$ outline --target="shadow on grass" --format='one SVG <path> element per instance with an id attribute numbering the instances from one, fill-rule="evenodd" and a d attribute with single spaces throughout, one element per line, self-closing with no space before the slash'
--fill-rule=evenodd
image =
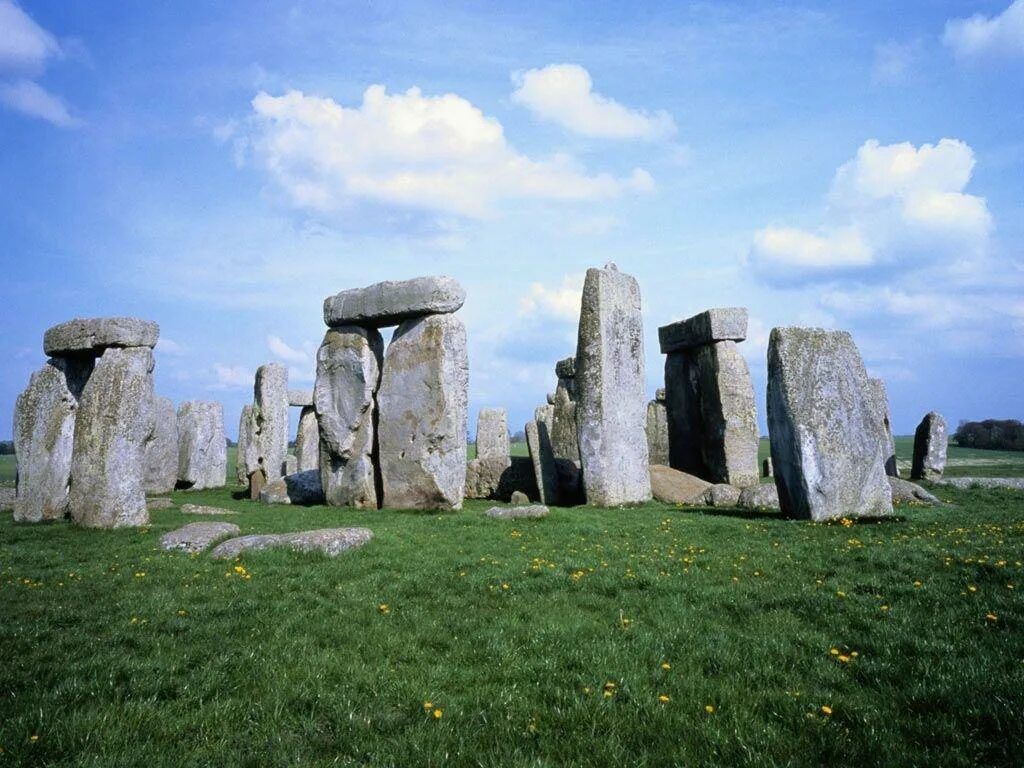
<path id="1" fill-rule="evenodd" d="M 767 508 L 715 507 L 696 507 L 684 509 L 683 511 L 705 516 L 716 517 L 729 517 L 747 520 L 771 520 L 801 522 L 813 522 L 807 518 L 800 518 L 786 514 L 779 510 Z M 858 525 L 902 523 L 906 522 L 906 517 L 899 515 L 891 516 L 870 516 L 851 518 Z M 842 525 L 841 518 L 823 522 L 830 525 Z"/>

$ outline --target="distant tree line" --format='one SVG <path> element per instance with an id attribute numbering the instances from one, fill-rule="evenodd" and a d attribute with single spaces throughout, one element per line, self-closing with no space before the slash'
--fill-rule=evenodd
<path id="1" fill-rule="evenodd" d="M 1017 420 L 1001 420 L 989 419 L 978 422 L 972 421 L 961 421 L 953 437 L 957 444 L 962 447 L 1003 450 L 1024 451 L 1024 424 Z"/>
<path id="2" fill-rule="evenodd" d="M 13 441 L 0 441 L 0 455 L 12 455 L 15 453 Z"/>

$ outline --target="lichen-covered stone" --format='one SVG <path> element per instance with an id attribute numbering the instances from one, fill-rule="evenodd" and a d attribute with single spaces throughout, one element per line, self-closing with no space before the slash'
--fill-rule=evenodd
<path id="1" fill-rule="evenodd" d="M 549 432 L 553 421 L 554 407 L 552 404 L 545 404 L 535 408 L 534 420 L 545 424 L 548 426 Z"/>
<path id="2" fill-rule="evenodd" d="M 503 458 L 473 459 L 468 461 L 467 466 L 465 486 L 465 498 L 474 499 L 483 499 L 500 498 L 504 480 L 512 464 L 511 457 L 507 456 Z"/>
<path id="3" fill-rule="evenodd" d="M 376 509 L 381 502 L 379 476 L 376 472 L 377 408 L 375 397 L 380 381 L 383 352 L 383 341 L 378 330 L 347 326 L 328 330 L 317 353 L 317 368 L 314 398 L 320 433 L 320 477 L 326 503 L 330 505 Z"/>
<path id="4" fill-rule="evenodd" d="M 879 437 L 885 448 L 885 459 L 884 463 L 886 474 L 892 477 L 899 477 L 895 448 L 895 441 L 891 426 L 891 420 L 889 404 L 885 382 L 879 378 L 869 378 L 868 383 L 870 396 L 875 408 L 876 417 L 879 427 Z"/>
<path id="5" fill-rule="evenodd" d="M 559 378 L 574 378 L 576 375 L 576 359 L 574 355 L 557 362 L 555 368 L 556 376 Z"/>
<path id="6" fill-rule="evenodd" d="M 395 325 L 424 316 L 454 313 L 465 303 L 465 291 L 455 279 L 444 276 L 423 277 L 402 281 L 386 281 L 363 288 L 346 290 L 324 300 L 324 322 L 330 327 L 349 325 L 377 328 Z"/>
<path id="7" fill-rule="evenodd" d="M 250 475 L 259 465 L 259 451 L 257 443 L 257 438 L 259 426 L 255 404 L 248 404 L 242 407 L 240 419 L 236 458 L 236 478 L 241 485 L 248 485 Z"/>
<path id="8" fill-rule="evenodd" d="M 314 402 L 313 390 L 306 390 L 288 389 L 288 397 L 289 405 L 293 407 L 302 407 L 300 408 L 312 407 Z"/>
<path id="9" fill-rule="evenodd" d="M 315 407 L 306 405 L 300 412 L 296 441 L 295 455 L 296 459 L 296 471 L 301 472 L 311 470 L 319 470 L 320 452 L 320 440 L 319 425 Z"/>
<path id="10" fill-rule="evenodd" d="M 211 557 L 217 559 L 232 559 L 248 551 L 257 551 L 280 547 L 302 552 L 319 552 L 332 558 L 346 551 L 363 546 L 373 538 L 373 532 L 365 528 L 332 528 L 281 534 L 249 535 L 227 540 L 218 545 L 211 553 Z"/>
<path id="11" fill-rule="evenodd" d="M 508 460 L 510 456 L 510 442 L 506 410 L 502 408 L 482 408 L 478 413 L 476 436 L 476 457 L 480 459 L 503 459 Z"/>
<path id="12" fill-rule="evenodd" d="M 753 509 L 771 509 L 776 510 L 780 509 L 778 490 L 774 484 L 762 484 L 745 488 L 741 492 L 737 504 L 740 508 Z"/>
<path id="13" fill-rule="evenodd" d="M 220 402 L 195 400 L 182 403 L 177 413 L 178 455 L 178 480 L 185 488 L 198 489 L 219 488 L 225 486 L 227 461 L 224 427 L 223 406 Z"/>
<path id="14" fill-rule="evenodd" d="M 889 479 L 894 503 L 911 504 L 920 504 L 932 506 L 939 506 L 943 503 L 936 497 L 918 485 L 911 482 L 890 476 Z"/>
<path id="15" fill-rule="evenodd" d="M 160 538 L 160 548 L 171 551 L 177 550 L 192 553 L 197 553 L 203 551 L 217 542 L 228 537 L 237 536 L 240 532 L 240 527 L 232 523 L 222 522 L 194 522 L 165 534 Z"/>
<path id="16" fill-rule="evenodd" d="M 145 455 L 145 475 L 144 486 L 147 494 L 166 493 L 175 490 L 178 477 L 179 452 L 177 418 L 177 411 L 172 400 L 166 397 L 154 396 L 154 430 L 146 444 Z"/>
<path id="17" fill-rule="evenodd" d="M 558 475 L 547 426 L 543 421 L 529 421 L 525 426 L 525 432 L 530 456 L 533 466 L 541 504 L 555 504 L 558 493 Z"/>
<path id="18" fill-rule="evenodd" d="M 731 485 L 718 483 L 720 484 L 713 484 L 707 491 L 705 495 L 705 501 L 709 506 L 718 507 L 731 507 L 737 505 L 741 494 L 741 489 Z"/>
<path id="19" fill-rule="evenodd" d="M 690 349 L 723 341 L 740 342 L 747 337 L 748 313 L 746 308 L 715 308 L 707 310 L 685 320 L 679 321 L 659 328 L 659 339 L 662 353 L 666 354 Z"/>
<path id="20" fill-rule="evenodd" d="M 79 399 L 74 434 L 69 505 L 72 519 L 82 526 L 106 528 L 143 525 L 149 522 L 144 485 L 146 443 L 153 431 L 153 352 L 147 347 L 109 348 L 99 357 Z"/>
<path id="21" fill-rule="evenodd" d="M 573 400 L 574 385 L 570 388 L 566 382 L 574 382 L 574 379 L 560 379 L 555 393 L 550 434 L 552 447 L 555 457 L 575 461 L 580 459 L 577 429 L 576 404 Z"/>
<path id="22" fill-rule="evenodd" d="M 256 468 L 262 468 L 268 481 L 276 480 L 286 474 L 286 459 L 288 451 L 289 423 L 288 376 L 287 367 L 278 363 L 269 363 L 257 368 L 254 387 L 255 405 L 253 410 L 257 426 L 255 438 L 250 444 L 250 449 L 256 448 L 256 466 L 247 466 L 247 474 L 251 474 Z"/>
<path id="23" fill-rule="evenodd" d="M 819 521 L 848 517 L 888 515 L 892 513 L 891 489 L 884 472 L 884 449 L 863 362 L 850 333 L 809 328 L 774 328 L 770 336 L 768 355 L 768 421 L 775 481 L 782 511 L 791 516 Z"/>
<path id="24" fill-rule="evenodd" d="M 32 374 L 29 385 L 17 398 L 14 416 L 13 435 L 18 467 L 18 479 L 13 519 L 24 522 L 38 522 L 44 520 L 61 519 L 67 515 L 71 474 L 75 423 L 79 396 L 91 370 L 91 363 L 84 366 L 66 359 L 52 359 L 40 370 Z"/>
<path id="25" fill-rule="evenodd" d="M 653 465 L 649 469 L 650 473 L 652 493 L 655 500 L 663 503 L 676 504 L 705 504 L 706 494 L 711 484 L 695 476 L 661 465 Z"/>
<path id="26" fill-rule="evenodd" d="M 259 496 L 259 501 L 264 504 L 307 505 L 323 504 L 324 500 L 320 472 L 316 470 L 309 470 L 287 475 L 277 480 L 268 482 L 261 490 Z"/>
<path id="27" fill-rule="evenodd" d="M 915 432 L 914 447 L 911 479 L 936 481 L 942 477 L 946 463 L 948 439 L 946 423 L 941 415 L 933 411 L 925 415 Z"/>
<path id="28" fill-rule="evenodd" d="M 97 354 L 106 348 L 155 347 L 159 336 L 159 327 L 155 322 L 129 317 L 111 317 L 107 318 L 74 319 L 50 328 L 44 333 L 44 352 L 49 356 L 61 356 L 87 354 Z"/>
<path id="29" fill-rule="evenodd" d="M 669 444 L 667 412 L 664 402 L 655 399 L 649 402 L 647 406 L 646 432 L 648 444 L 649 460 L 651 464 L 669 465 Z"/>
<path id="30" fill-rule="evenodd" d="M 380 467 L 385 507 L 394 508 L 435 509 L 461 509 L 465 490 L 468 389 L 468 364 L 465 327 L 455 315 L 443 314 L 404 322 L 396 331 L 386 351 L 378 397 Z"/>
<path id="31" fill-rule="evenodd" d="M 603 269 L 589 268 L 584 281 L 576 358 L 577 407 L 578 437 L 584 484 L 588 503 L 598 506 L 612 506 L 644 502 L 652 498 L 646 428 L 643 332 L 640 291 L 636 280 L 609 265 Z"/>
<path id="32" fill-rule="evenodd" d="M 228 510 L 216 507 L 187 503 L 180 506 L 180 510 L 181 514 L 190 515 L 214 516 L 225 515 L 235 515 L 240 514 L 236 511 Z"/>
<path id="33" fill-rule="evenodd" d="M 503 507 L 493 507 L 487 510 L 484 514 L 488 517 L 495 519 L 539 519 L 549 516 L 551 510 L 546 506 L 542 504 L 538 505 L 534 505 Z"/>

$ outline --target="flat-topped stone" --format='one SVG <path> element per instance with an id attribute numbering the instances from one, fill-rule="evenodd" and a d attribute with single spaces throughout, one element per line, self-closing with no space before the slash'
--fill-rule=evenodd
<path id="1" fill-rule="evenodd" d="M 164 497 L 158 497 L 154 498 L 146 498 L 146 506 L 149 511 L 155 510 L 172 509 L 176 506 L 172 499 Z"/>
<path id="2" fill-rule="evenodd" d="M 218 559 L 228 559 L 236 557 L 247 551 L 259 551 L 276 547 L 287 547 L 297 551 L 310 552 L 318 551 L 330 557 L 334 557 L 346 551 L 363 546 L 373 538 L 373 532 L 365 528 L 329 528 L 283 534 L 248 535 L 230 539 L 217 546 L 211 553 L 211 557 Z"/>
<path id="3" fill-rule="evenodd" d="M 108 347 L 155 347 L 159 334 L 159 326 L 155 322 L 129 317 L 111 317 L 107 318 L 74 319 L 49 328 L 44 335 L 44 353 L 50 356 L 58 356 L 88 353 L 97 353 Z"/>
<path id="4" fill-rule="evenodd" d="M 557 362 L 555 368 L 555 373 L 558 378 L 574 378 L 576 374 L 576 359 L 574 355 Z"/>
<path id="5" fill-rule="evenodd" d="M 160 540 L 160 547 L 165 550 L 177 550 L 193 553 L 201 552 L 220 540 L 240 534 L 240 528 L 233 523 L 221 522 L 194 522 L 163 535 Z"/>
<path id="6" fill-rule="evenodd" d="M 433 276 L 401 281 L 385 281 L 362 288 L 343 291 L 324 300 L 324 321 L 327 326 L 356 325 L 375 328 L 397 325 L 405 321 L 428 315 L 447 314 L 455 312 L 463 306 L 466 296 L 465 290 L 455 279 L 445 276 Z"/>
<path id="7" fill-rule="evenodd" d="M 659 339 L 662 353 L 667 354 L 721 341 L 742 341 L 747 337 L 748 313 L 747 308 L 713 308 L 686 319 L 659 328 Z"/>
<path id="8" fill-rule="evenodd" d="M 183 514 L 188 515 L 202 515 L 207 516 L 230 515 L 235 515 L 240 514 L 236 511 L 228 510 L 216 507 L 186 503 L 181 506 L 179 511 Z"/>
<path id="9" fill-rule="evenodd" d="M 293 407 L 310 407 L 314 405 L 314 394 L 312 389 L 308 390 L 288 389 L 287 394 L 289 405 Z"/>
<path id="10" fill-rule="evenodd" d="M 496 519 L 516 519 L 531 518 L 535 519 L 549 516 L 549 507 L 538 504 L 534 505 L 503 507 L 494 507 L 487 510 L 484 514 L 488 517 Z"/>

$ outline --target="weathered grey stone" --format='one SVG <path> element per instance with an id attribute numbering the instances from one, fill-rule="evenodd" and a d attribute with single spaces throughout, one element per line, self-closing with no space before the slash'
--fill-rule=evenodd
<path id="1" fill-rule="evenodd" d="M 256 417 L 257 429 L 252 446 L 256 448 L 256 466 L 247 467 L 247 474 L 251 474 L 257 467 L 262 467 L 268 481 L 278 479 L 286 473 L 286 458 L 288 450 L 288 408 L 288 372 L 284 365 L 277 363 L 269 363 L 257 368 L 254 387 L 255 405 L 253 412 Z"/>
<path id="2" fill-rule="evenodd" d="M 288 389 L 288 401 L 290 406 L 295 407 L 312 407 L 314 403 L 314 396 L 312 390 L 306 390 Z"/>
<path id="3" fill-rule="evenodd" d="M 503 507 L 493 507 L 487 510 L 484 514 L 488 517 L 495 519 L 522 519 L 526 518 L 535 519 L 543 518 L 549 516 L 549 507 L 542 505 L 534 505 Z"/>
<path id="4" fill-rule="evenodd" d="M 180 514 L 191 515 L 215 516 L 226 515 L 235 515 L 240 514 L 236 511 L 228 510 L 216 507 L 187 503 L 180 506 Z"/>
<path id="5" fill-rule="evenodd" d="M 154 322 L 128 317 L 111 317 L 107 318 L 73 319 L 50 328 L 44 333 L 44 352 L 49 356 L 61 356 L 81 354 L 97 354 L 107 348 L 147 347 L 152 348 L 156 345 L 159 334 L 159 326 Z"/>
<path id="6" fill-rule="evenodd" d="M 324 503 L 324 497 L 319 470 L 308 470 L 288 475 L 277 480 L 268 482 L 262 489 L 259 496 L 259 502 L 266 504 L 289 504 L 309 506 Z"/>
<path id="7" fill-rule="evenodd" d="M 455 279 L 444 276 L 432 277 L 423 277 L 402 281 L 386 281 L 363 288 L 348 290 L 327 298 L 324 302 L 324 322 L 330 327 L 349 325 L 378 328 L 395 325 L 424 316 L 454 313 L 464 304 L 466 294 L 464 289 Z"/>
<path id="8" fill-rule="evenodd" d="M 775 328 L 771 333 L 768 352 L 768 422 L 775 479 L 782 511 L 791 516 L 821 521 L 844 517 L 888 515 L 892 513 L 891 489 L 884 471 L 884 453 L 863 362 L 850 333 L 809 328 Z"/>
<path id="9" fill-rule="evenodd" d="M 733 341 L 722 341 L 697 348 L 692 355 L 697 369 L 701 422 L 701 452 L 707 480 L 744 487 L 757 484 L 759 480 L 758 463 L 759 434 L 753 388 L 746 362 Z"/>
<path id="10" fill-rule="evenodd" d="M 918 485 L 908 481 L 889 476 L 889 482 L 891 487 L 894 504 L 921 504 L 935 506 L 943 505 L 941 501 L 936 497 Z"/>
<path id="11" fill-rule="evenodd" d="M 938 413 L 933 411 L 925 415 L 915 432 L 913 459 L 911 479 L 936 481 L 941 478 L 944 471 L 946 461 L 948 440 L 947 429 L 944 418 Z"/>
<path id="12" fill-rule="evenodd" d="M 706 494 L 711 484 L 695 476 L 661 465 L 653 465 L 649 468 L 653 498 L 660 502 L 674 504 L 701 504 L 705 503 Z"/>
<path id="13" fill-rule="evenodd" d="M 703 433 L 699 386 L 699 370 L 691 355 L 685 351 L 667 354 L 665 365 L 666 413 L 669 435 L 669 466 L 680 471 L 699 476 L 708 476 L 703 457 Z"/>
<path id="14" fill-rule="evenodd" d="M 510 456 L 510 442 L 506 410 L 502 408 L 482 408 L 478 415 L 476 437 L 476 456 L 480 459 L 505 459 L 507 464 Z"/>
<path id="15" fill-rule="evenodd" d="M 510 503 L 515 506 L 526 506 L 530 504 L 529 496 L 525 493 L 521 491 L 515 491 L 511 496 Z"/>
<path id="16" fill-rule="evenodd" d="M 375 395 L 380 382 L 383 341 L 377 330 L 348 326 L 328 330 L 317 354 L 317 368 L 314 398 L 320 433 L 320 460 L 319 467 L 325 500 L 328 505 L 376 509 L 381 502 L 380 480 L 376 470 L 377 410 Z"/>
<path id="17" fill-rule="evenodd" d="M 392 508 L 461 509 L 465 488 L 468 387 L 468 364 L 465 329 L 460 319 L 449 313 L 404 322 L 396 331 L 386 352 L 378 397 L 380 466 L 385 506 Z"/>
<path id="18" fill-rule="evenodd" d="M 465 498 L 474 499 L 482 499 L 501 498 L 503 481 L 511 465 L 511 458 L 507 456 L 503 458 L 473 459 L 468 461 L 465 485 Z"/>
<path id="19" fill-rule="evenodd" d="M 598 506 L 613 506 L 647 501 L 651 498 L 644 390 L 644 354 L 640 291 L 636 280 L 609 264 L 603 269 L 589 268 L 584 282 L 576 359 L 578 437 L 584 484 L 588 503 Z"/>
<path id="20" fill-rule="evenodd" d="M 546 404 L 535 408 L 534 420 L 538 422 L 543 423 L 548 426 L 549 432 L 553 421 L 554 409 L 553 405 Z"/>
<path id="21" fill-rule="evenodd" d="M 546 395 L 546 402 L 547 406 L 553 406 L 555 401 L 555 395 L 553 392 Z"/>
<path id="22" fill-rule="evenodd" d="M 0 487 L 0 510 L 13 510 L 15 504 L 16 494 L 16 489 L 12 487 Z"/>
<path id="23" fill-rule="evenodd" d="M 772 461 L 770 457 L 766 457 L 762 462 L 762 477 L 765 478 L 773 477 L 773 470 Z"/>
<path id="24" fill-rule="evenodd" d="M 147 347 L 109 348 L 98 359 L 79 400 L 74 433 L 69 506 L 72 519 L 82 526 L 106 528 L 143 525 L 149 521 L 144 488 L 146 442 L 153 431 L 153 352 Z"/>
<path id="25" fill-rule="evenodd" d="M 14 507 L 14 520 L 29 522 L 64 518 L 67 514 L 72 463 L 75 421 L 79 395 L 91 370 L 91 363 L 84 366 L 70 360 L 52 359 L 40 370 L 32 374 L 29 385 L 17 398 L 14 415 L 13 436 L 18 468 L 17 496 Z"/>
<path id="26" fill-rule="evenodd" d="M 650 464 L 669 465 L 669 442 L 667 412 L 664 402 L 655 399 L 648 403 L 647 408 L 646 430 L 649 456 Z"/>
<path id="27" fill-rule="evenodd" d="M 147 498 L 146 503 L 147 509 L 151 511 L 155 510 L 172 509 L 176 506 L 172 499 L 164 497 L 159 497 L 155 498 Z"/>
<path id="28" fill-rule="evenodd" d="M 249 482 L 249 475 L 259 467 L 259 449 L 257 441 L 259 429 L 256 406 L 251 404 L 244 405 L 241 412 L 236 457 L 236 476 L 239 483 L 246 486 Z"/>
<path id="29" fill-rule="evenodd" d="M 332 528 L 281 534 L 249 535 L 231 539 L 220 544 L 211 552 L 211 557 L 217 559 L 232 559 L 248 551 L 258 551 L 276 547 L 284 547 L 303 552 L 320 552 L 329 557 L 334 557 L 346 551 L 363 546 L 373 538 L 373 532 L 365 528 Z"/>
<path id="30" fill-rule="evenodd" d="M 178 481 L 186 488 L 197 489 L 220 488 L 226 484 L 227 455 L 224 428 L 223 406 L 220 402 L 195 400 L 182 403 L 177 413 L 178 453 Z"/>
<path id="31" fill-rule="evenodd" d="M 741 493 L 741 489 L 728 484 L 713 484 L 707 491 L 705 497 L 705 501 L 709 506 L 718 507 L 729 507 L 736 506 L 739 501 Z"/>
<path id="32" fill-rule="evenodd" d="M 557 362 L 555 368 L 556 376 L 559 378 L 574 378 L 576 375 L 576 359 L 574 355 Z"/>
<path id="33" fill-rule="evenodd" d="M 572 379 L 560 379 L 555 395 L 550 433 L 552 447 L 555 457 L 575 461 L 580 461 L 577 429 L 576 404 L 572 399 L 574 387 L 571 389 L 562 382 L 575 381 Z"/>
<path id="34" fill-rule="evenodd" d="M 1024 490 L 1024 477 L 959 477 L 955 478 L 944 478 L 935 482 L 945 486 L 951 486 L 960 489 L 983 488 L 987 489 L 998 488 L 1016 490 Z"/>
<path id="35" fill-rule="evenodd" d="M 558 475 L 547 426 L 544 422 L 536 421 L 530 421 L 525 426 L 525 433 L 539 493 L 539 497 L 542 504 L 555 504 L 558 492 Z"/>
<path id="36" fill-rule="evenodd" d="M 659 339 L 662 353 L 666 354 L 690 349 L 723 341 L 739 342 L 745 339 L 747 334 L 748 313 L 746 308 L 716 308 L 707 310 L 685 320 L 679 321 L 659 328 Z"/>
<path id="37" fill-rule="evenodd" d="M 297 464 L 296 471 L 319 470 L 320 450 L 320 436 L 318 419 L 315 408 L 311 406 L 306 406 L 301 410 L 298 424 L 295 455 Z"/>
<path id="38" fill-rule="evenodd" d="M 751 486 L 743 489 L 738 500 L 737 506 L 748 509 L 780 509 L 778 490 L 774 484 L 761 484 L 756 486 Z"/>
<path id="39" fill-rule="evenodd" d="M 655 401 L 660 403 L 664 403 L 666 399 L 666 388 L 657 388 L 655 396 Z"/>
<path id="40" fill-rule="evenodd" d="M 160 547 L 165 550 L 177 550 L 192 553 L 201 552 L 219 541 L 229 537 L 236 536 L 240 533 L 240 528 L 233 523 L 221 522 L 194 522 L 165 534 L 160 538 Z"/>
<path id="41" fill-rule="evenodd" d="M 166 397 L 154 396 L 154 430 L 146 444 L 145 455 L 145 473 L 144 486 L 147 494 L 171 492 L 175 489 L 178 477 L 179 452 L 177 418 L 177 411 L 172 400 Z"/>
<path id="42" fill-rule="evenodd" d="M 886 474 L 892 477 L 899 477 L 895 449 L 895 442 L 891 427 L 891 420 L 889 404 L 885 382 L 879 378 L 868 378 L 869 394 L 874 405 L 876 417 L 879 427 L 879 438 L 882 442 L 885 449 L 885 459 L 884 463 Z"/>
<path id="43" fill-rule="evenodd" d="M 293 454 L 287 454 L 285 462 L 285 476 L 295 474 L 298 470 L 298 458 Z"/>

